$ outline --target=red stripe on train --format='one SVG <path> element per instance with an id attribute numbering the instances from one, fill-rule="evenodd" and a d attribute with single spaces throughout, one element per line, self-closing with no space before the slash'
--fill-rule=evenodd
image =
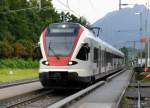
<path id="1" fill-rule="evenodd" d="M 46 45 L 46 33 L 48 29 L 47 27 L 42 34 L 43 34 L 43 45 L 45 53 L 46 58 L 49 56 L 47 55 L 48 53 Z"/>

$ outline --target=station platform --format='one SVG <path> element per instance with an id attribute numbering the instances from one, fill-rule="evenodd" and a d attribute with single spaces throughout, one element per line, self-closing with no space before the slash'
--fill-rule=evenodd
<path id="1" fill-rule="evenodd" d="M 93 91 L 89 94 L 84 97 L 81 98 L 81 99 L 74 103 L 67 107 L 70 108 L 116 108 L 117 103 L 120 98 L 120 96 L 121 96 L 123 92 L 129 84 L 132 74 L 132 71 L 128 70 L 127 70 L 115 77 L 109 81 L 108 81 L 103 85 Z"/>

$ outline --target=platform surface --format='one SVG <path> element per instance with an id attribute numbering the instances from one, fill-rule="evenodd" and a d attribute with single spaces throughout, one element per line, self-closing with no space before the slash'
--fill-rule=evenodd
<path id="1" fill-rule="evenodd" d="M 120 97 L 120 96 L 126 87 L 128 86 L 130 78 L 131 78 L 132 72 L 133 71 L 128 70 L 124 72 L 117 76 L 111 80 L 105 83 L 105 84 L 93 91 L 89 94 L 86 96 L 82 98 L 78 101 L 67 107 L 70 108 L 115 108 L 116 104 Z"/>

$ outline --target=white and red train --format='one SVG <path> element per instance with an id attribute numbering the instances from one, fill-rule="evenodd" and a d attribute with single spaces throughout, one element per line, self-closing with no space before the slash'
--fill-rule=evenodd
<path id="1" fill-rule="evenodd" d="M 56 23 L 49 25 L 42 33 L 40 38 L 40 42 L 39 42 L 43 58 L 40 61 L 39 77 L 41 82 L 44 87 L 53 88 L 53 87 L 66 86 L 74 86 L 77 84 L 85 84 L 90 83 L 105 76 L 113 73 L 122 69 L 123 69 L 124 65 L 124 54 L 110 45 L 103 41 L 98 37 L 94 35 L 94 33 L 89 30 L 81 25 L 76 23 Z"/>

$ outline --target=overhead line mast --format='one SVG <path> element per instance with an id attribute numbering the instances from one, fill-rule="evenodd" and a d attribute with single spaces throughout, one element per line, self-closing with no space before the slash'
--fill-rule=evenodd
<path id="1" fill-rule="evenodd" d="M 119 0 L 119 10 L 121 10 L 121 0 Z"/>

